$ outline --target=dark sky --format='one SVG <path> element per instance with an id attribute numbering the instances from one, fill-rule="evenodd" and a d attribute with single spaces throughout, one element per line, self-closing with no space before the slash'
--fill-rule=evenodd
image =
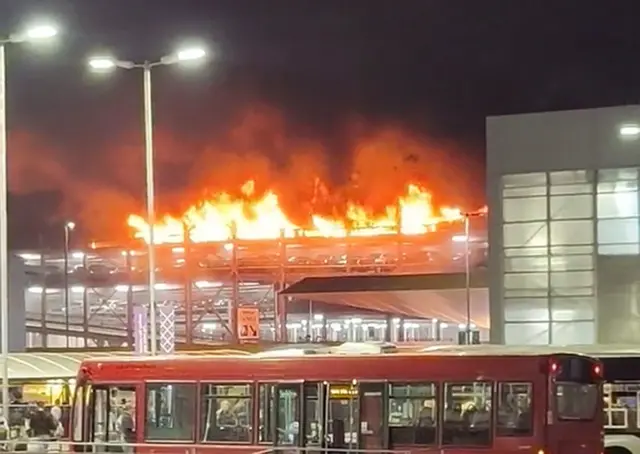
<path id="1" fill-rule="evenodd" d="M 85 69 L 86 56 L 96 52 L 111 52 L 124 59 L 159 58 L 182 43 L 203 42 L 216 56 L 202 68 L 163 68 L 154 75 L 155 110 L 159 148 L 159 195 L 178 194 L 187 186 L 194 164 L 204 153 L 215 162 L 215 151 L 201 151 L 233 128 L 240 112 L 259 104 L 275 110 L 285 120 L 287 134 L 320 140 L 336 173 L 345 166 L 346 142 L 356 124 L 365 124 L 368 131 L 388 124 L 434 142 L 456 156 L 461 189 L 456 196 L 483 192 L 484 119 L 487 115 L 635 103 L 640 96 L 639 30 L 640 4 L 637 0 L 348 0 L 0 0 L 0 30 L 16 31 L 31 18 L 53 18 L 64 31 L 56 44 L 47 47 L 11 46 L 8 58 L 11 185 L 17 195 L 11 199 L 10 225 L 16 232 L 13 245 L 34 244 L 37 232 L 51 237 L 52 226 L 64 217 L 96 217 L 77 196 L 89 187 L 125 187 L 132 198 L 142 204 L 142 180 L 140 150 L 141 95 L 139 74 L 124 72 L 107 76 L 91 74 Z M 95 198 L 96 211 L 103 209 L 108 199 Z M 82 185 L 63 183 L 78 178 Z"/>

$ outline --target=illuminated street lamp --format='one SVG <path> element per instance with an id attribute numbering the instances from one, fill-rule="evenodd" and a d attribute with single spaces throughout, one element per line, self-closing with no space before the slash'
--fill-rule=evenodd
<path id="1" fill-rule="evenodd" d="M 147 222 L 149 227 L 148 244 L 148 272 L 150 333 L 151 355 L 157 354 L 157 331 L 155 287 L 156 279 L 155 242 L 154 234 L 155 216 L 155 198 L 153 132 L 152 99 L 151 72 L 152 68 L 203 59 L 206 57 L 206 51 L 200 48 L 187 48 L 166 56 L 155 62 L 147 61 L 142 63 L 120 60 L 107 56 L 99 56 L 90 59 L 88 63 L 90 68 L 95 71 L 111 71 L 117 69 L 141 69 L 143 73 L 144 113 L 145 160 L 146 178 Z"/>
<path id="2" fill-rule="evenodd" d="M 65 317 L 66 339 L 66 348 L 70 347 L 69 339 L 70 327 L 70 307 L 69 284 L 69 266 L 70 244 L 70 238 L 71 232 L 75 229 L 76 225 L 73 221 L 67 221 L 64 226 L 64 299 Z"/>
<path id="3" fill-rule="evenodd" d="M 0 37 L 0 332 L 0 357 L 2 364 L 2 408 L 4 417 L 9 418 L 9 373 L 8 369 L 9 347 L 9 311 L 8 268 L 9 264 L 8 249 L 8 222 L 7 207 L 8 189 L 7 160 L 6 81 L 6 49 L 7 45 L 29 42 L 45 41 L 57 35 L 57 29 L 51 25 L 45 24 L 39 24 L 28 28 L 17 34 L 12 34 L 7 37 Z"/>

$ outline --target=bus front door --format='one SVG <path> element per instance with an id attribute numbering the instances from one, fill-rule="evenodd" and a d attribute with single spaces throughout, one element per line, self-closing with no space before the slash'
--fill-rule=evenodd
<path id="1" fill-rule="evenodd" d="M 360 402 L 358 386 L 354 384 L 334 383 L 326 383 L 324 386 L 324 422 L 323 432 L 325 435 L 325 440 L 327 447 L 338 452 L 342 450 L 352 450 L 359 449 L 360 430 L 359 415 Z"/>

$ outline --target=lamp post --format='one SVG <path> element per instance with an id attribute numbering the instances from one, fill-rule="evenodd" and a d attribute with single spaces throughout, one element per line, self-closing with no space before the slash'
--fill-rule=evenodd
<path id="1" fill-rule="evenodd" d="M 69 316 L 70 309 L 69 286 L 69 265 L 70 243 L 70 237 L 71 233 L 75 228 L 75 223 L 71 221 L 65 223 L 64 228 L 64 299 L 65 317 L 66 339 L 66 348 L 70 347 L 69 337 L 70 327 L 70 314 Z"/>
<path id="2" fill-rule="evenodd" d="M 154 234 L 155 218 L 155 191 L 154 168 L 153 129 L 151 70 L 156 67 L 203 59 L 207 54 L 202 48 L 189 48 L 164 57 L 157 61 L 145 61 L 141 63 L 120 60 L 110 57 L 96 57 L 89 60 L 89 67 L 96 71 L 109 71 L 117 69 L 143 70 L 144 120 L 145 163 L 146 175 L 146 197 L 147 223 L 149 227 L 149 232 L 147 240 L 148 267 L 149 314 L 151 355 L 157 355 L 157 322 L 155 289 L 156 279 L 155 242 Z"/>
<path id="3" fill-rule="evenodd" d="M 466 319 L 466 334 L 465 338 L 466 344 L 472 344 L 472 318 L 471 283 L 471 269 L 470 256 L 471 252 L 470 247 L 470 218 L 484 216 L 484 212 L 463 212 L 464 222 L 464 248 L 465 284 Z"/>
<path id="4" fill-rule="evenodd" d="M 9 35 L 5 38 L 0 37 L 0 357 L 2 365 L 2 410 L 5 418 L 9 417 L 9 371 L 8 367 L 9 351 L 9 292 L 8 288 L 9 282 L 8 269 L 9 265 L 8 248 L 8 208 L 7 139 L 7 132 L 6 109 L 7 105 L 6 92 L 6 49 L 8 45 L 51 39 L 57 34 L 57 29 L 49 25 L 39 25 L 25 29 L 23 33 Z"/>

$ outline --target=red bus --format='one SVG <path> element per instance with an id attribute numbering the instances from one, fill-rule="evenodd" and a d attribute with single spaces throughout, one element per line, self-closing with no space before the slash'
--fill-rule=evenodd
<path id="1" fill-rule="evenodd" d="M 377 353 L 360 353 L 339 348 L 293 349 L 242 356 L 189 356 L 122 358 L 100 358 L 84 361 L 78 375 L 72 415 L 72 440 L 81 451 L 81 443 L 136 443 L 148 445 L 191 444 L 197 452 L 217 453 L 266 451 L 270 448 L 326 448 L 333 452 L 361 449 L 412 452 L 468 453 L 473 452 L 551 454 L 601 454 L 603 450 L 603 417 L 602 368 L 597 359 L 575 354 L 463 354 L 432 352 L 401 352 L 391 346 Z"/>

